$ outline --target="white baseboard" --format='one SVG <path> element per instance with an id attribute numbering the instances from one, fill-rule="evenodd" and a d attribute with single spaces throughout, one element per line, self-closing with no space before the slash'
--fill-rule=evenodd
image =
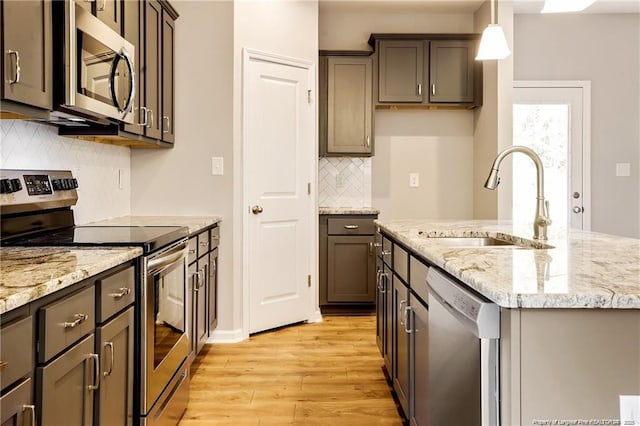
<path id="1" fill-rule="evenodd" d="M 243 334 L 242 329 L 230 330 L 222 330 L 216 329 L 207 341 L 207 343 L 224 344 L 233 343 L 237 343 L 246 340 L 245 336 Z"/>
<path id="2" fill-rule="evenodd" d="M 319 323 L 323 321 L 321 313 L 319 309 L 317 309 L 307 321 L 309 323 Z"/>

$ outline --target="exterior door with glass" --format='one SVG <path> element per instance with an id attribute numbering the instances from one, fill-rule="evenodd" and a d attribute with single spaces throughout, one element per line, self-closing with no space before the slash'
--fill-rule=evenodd
<path id="1" fill-rule="evenodd" d="M 590 229 L 589 159 L 590 82 L 542 82 L 515 82 L 514 87 L 513 122 L 513 144 L 527 146 L 539 154 L 544 165 L 545 181 L 545 195 L 550 204 L 550 214 L 555 232 L 570 229 Z M 512 211 L 514 224 L 525 223 L 531 220 L 531 213 L 534 209 L 535 195 L 535 169 L 528 164 L 529 159 L 523 156 L 513 156 L 513 178 Z"/>

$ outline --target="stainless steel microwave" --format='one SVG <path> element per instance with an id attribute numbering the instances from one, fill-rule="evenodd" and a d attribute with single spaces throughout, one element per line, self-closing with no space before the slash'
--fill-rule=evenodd
<path id="1" fill-rule="evenodd" d="M 93 3 L 71 0 L 53 2 L 54 28 L 54 83 L 53 87 L 54 109 L 54 116 L 71 122 L 87 120 L 107 124 L 114 120 L 132 124 L 135 116 L 132 111 L 135 95 L 135 53 L 134 46 L 85 8 Z"/>

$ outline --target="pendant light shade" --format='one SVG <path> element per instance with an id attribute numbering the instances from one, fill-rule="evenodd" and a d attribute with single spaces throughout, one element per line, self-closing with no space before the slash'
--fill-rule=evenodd
<path id="1" fill-rule="evenodd" d="M 555 13 L 576 12 L 584 10 L 588 7 L 592 5 L 597 0 L 545 0 L 544 6 L 541 13 Z"/>
<path id="2" fill-rule="evenodd" d="M 495 24 L 495 0 L 491 0 L 491 22 L 483 32 L 481 38 L 476 60 L 497 60 L 506 58 L 511 54 L 503 28 L 499 25 Z"/>
<path id="3" fill-rule="evenodd" d="M 511 53 L 504 32 L 501 26 L 496 24 L 490 24 L 483 32 L 476 58 L 476 60 L 497 60 L 507 58 Z"/>

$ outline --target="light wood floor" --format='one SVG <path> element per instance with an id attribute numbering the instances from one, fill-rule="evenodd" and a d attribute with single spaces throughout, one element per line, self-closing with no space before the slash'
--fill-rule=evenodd
<path id="1" fill-rule="evenodd" d="M 211 425 L 374 425 L 403 425 L 381 369 L 382 361 L 375 343 L 375 316 L 325 316 L 322 323 L 296 325 L 252 336 L 249 341 L 236 344 L 210 345 L 203 350 L 192 366 L 191 394 L 189 404 L 180 426 Z"/>

